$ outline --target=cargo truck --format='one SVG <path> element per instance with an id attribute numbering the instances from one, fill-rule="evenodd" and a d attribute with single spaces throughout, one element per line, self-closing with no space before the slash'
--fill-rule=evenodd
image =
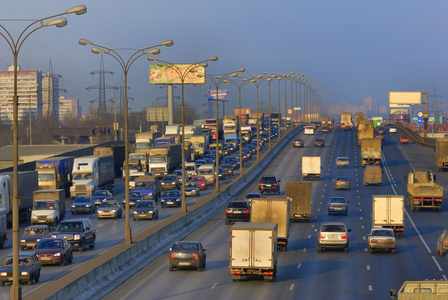
<path id="1" fill-rule="evenodd" d="M 341 119 L 340 123 L 341 129 L 347 130 L 351 130 L 353 126 L 352 121 L 352 114 L 349 112 L 343 112 L 341 115 Z"/>
<path id="2" fill-rule="evenodd" d="M 171 125 L 167 125 L 165 128 L 165 136 L 170 135 L 177 135 L 181 133 L 181 126 L 183 126 L 178 124 L 175 124 Z"/>
<path id="3" fill-rule="evenodd" d="M 424 280 L 422 281 L 405 281 L 397 293 L 395 289 L 391 289 L 390 294 L 390 300 L 415 300 L 419 299 L 430 300 L 448 300 L 448 282 L 440 280 L 441 281 L 431 280 Z"/>
<path id="4" fill-rule="evenodd" d="M 166 136 L 164 137 L 160 137 L 154 140 L 154 146 L 161 146 L 171 144 L 176 144 L 176 140 L 174 136 Z"/>
<path id="5" fill-rule="evenodd" d="M 232 119 L 231 117 L 233 116 L 226 116 L 226 117 L 223 121 L 223 131 L 224 135 L 229 134 L 235 133 L 235 135 L 238 131 L 238 121 L 237 121 L 235 116 L 234 115 Z"/>
<path id="6" fill-rule="evenodd" d="M 91 156 L 87 156 L 75 158 L 74 164 L 71 176 L 72 180 L 72 185 L 70 189 L 70 195 L 71 199 L 78 195 L 92 195 L 94 191 L 102 189 L 112 190 L 112 188 L 115 176 L 114 159 L 112 155 L 93 155 Z"/>
<path id="7" fill-rule="evenodd" d="M 146 132 L 136 133 L 135 136 L 135 152 L 146 152 L 149 148 L 153 146 L 154 140 L 162 136 L 162 133 L 157 131 L 154 131 L 150 132 Z"/>
<path id="8" fill-rule="evenodd" d="M 366 121 L 367 119 L 367 118 L 364 114 L 363 112 L 356 112 L 355 115 L 355 124 L 354 124 L 357 129 L 358 127 L 360 122 L 362 121 Z"/>
<path id="9" fill-rule="evenodd" d="M 64 189 L 68 195 L 71 184 L 69 176 L 73 168 L 74 156 L 67 156 L 65 157 L 54 157 L 43 159 L 36 161 L 36 170 L 38 174 L 38 181 L 39 189 L 45 190 L 48 189 Z"/>
<path id="10" fill-rule="evenodd" d="M 371 165 L 380 165 L 381 159 L 381 140 L 377 138 L 364 138 L 362 143 L 361 146 L 361 152 L 362 166 Z"/>
<path id="11" fill-rule="evenodd" d="M 310 180 L 312 179 L 319 180 L 321 176 L 321 157 L 319 156 L 302 156 L 302 174 L 303 180 Z"/>
<path id="12" fill-rule="evenodd" d="M 277 223 L 277 245 L 281 251 L 286 251 L 288 243 L 290 223 L 290 204 L 288 198 L 251 198 L 251 204 L 250 221 L 253 223 Z"/>
<path id="13" fill-rule="evenodd" d="M 141 172 L 142 170 L 142 165 L 140 160 L 138 159 L 133 159 L 129 158 L 128 161 L 129 172 L 129 176 L 136 172 Z M 122 173 L 122 178 L 125 179 L 126 171 L 126 167 L 125 162 L 123 162 Z"/>
<path id="14" fill-rule="evenodd" d="M 30 213 L 33 203 L 33 192 L 39 189 L 38 186 L 38 173 L 35 171 L 25 171 L 21 172 L 18 172 L 18 187 L 19 209 L 19 222 L 21 223 L 30 221 Z M 6 218 L 8 225 L 12 225 L 12 216 L 13 194 L 13 180 L 14 182 L 13 172 L 0 173 L 0 208 L 6 212 Z M 3 216 L 0 216 L 0 226 L 2 221 Z"/>
<path id="15" fill-rule="evenodd" d="M 182 164 L 181 157 L 182 146 L 179 144 L 172 144 L 168 145 L 152 147 L 149 152 L 149 171 L 155 176 L 159 177 L 163 177 L 168 174 L 173 172 L 177 168 Z"/>
<path id="16" fill-rule="evenodd" d="M 427 208 L 432 209 L 438 211 L 442 211 L 443 187 L 437 184 L 435 176 L 431 170 L 427 170 L 425 171 L 412 171 L 408 174 L 407 179 L 407 187 L 408 205 L 411 209 L 411 211 L 418 211 L 422 208 Z"/>
<path id="17" fill-rule="evenodd" d="M 262 277 L 267 282 L 272 282 L 277 272 L 277 223 L 256 223 L 236 222 L 230 229 L 230 253 L 229 264 L 232 281 L 236 282 L 244 278 L 248 278 L 253 277 L 257 278 Z"/>
<path id="18" fill-rule="evenodd" d="M 448 138 L 439 138 L 441 139 L 436 139 L 435 154 L 436 167 L 439 172 L 448 169 Z"/>
<path id="19" fill-rule="evenodd" d="M 372 195 L 372 202 L 373 206 L 372 211 L 372 228 L 389 228 L 394 230 L 396 237 L 403 237 L 404 227 L 404 196 L 400 195 Z"/>
<path id="20" fill-rule="evenodd" d="M 193 147 L 196 157 L 203 157 L 206 153 L 209 146 L 209 141 L 207 137 L 203 135 L 194 135 L 190 137 L 190 141 Z"/>
<path id="21" fill-rule="evenodd" d="M 121 174 L 122 176 L 122 170 L 121 166 L 122 166 L 125 159 L 125 145 L 112 145 L 110 146 L 99 146 L 94 148 L 93 151 L 93 155 L 112 155 L 114 160 L 114 163 L 115 177 L 120 177 Z"/>
<path id="22" fill-rule="evenodd" d="M 239 147 L 238 134 L 236 133 L 225 133 L 224 136 L 224 144 L 232 144 L 234 148 L 234 149 L 238 149 Z"/>
<path id="23" fill-rule="evenodd" d="M 56 226 L 59 222 L 65 218 L 66 207 L 65 198 L 65 191 L 62 189 L 52 189 L 48 190 L 38 190 L 33 192 L 33 205 L 31 213 L 31 225 L 42 224 L 47 224 Z"/>
<path id="24" fill-rule="evenodd" d="M 129 153 L 129 160 L 139 160 L 141 164 L 141 171 L 146 172 L 148 172 L 148 165 L 149 161 L 148 160 L 149 154 L 149 150 L 148 148 L 148 153 L 140 152 Z"/>
<path id="25" fill-rule="evenodd" d="M 328 130 L 332 130 L 333 128 L 333 119 L 331 118 L 324 118 L 323 117 L 321 125 L 323 129 L 323 127 L 326 127 L 330 129 Z"/>
<path id="26" fill-rule="evenodd" d="M 286 182 L 286 188 L 285 192 L 286 194 L 286 198 L 290 200 L 290 220 L 304 220 L 308 222 L 310 221 L 311 217 L 312 198 L 311 195 L 311 183 L 307 182 Z"/>
<path id="27" fill-rule="evenodd" d="M 249 142 L 251 140 L 252 132 L 252 127 L 249 125 L 242 125 L 241 128 L 241 134 L 242 138 L 246 140 L 246 142 Z"/>
<path id="28" fill-rule="evenodd" d="M 363 139 L 366 138 L 374 138 L 374 130 L 373 123 L 370 121 L 364 120 L 366 121 L 362 120 L 359 122 L 358 129 L 358 133 L 357 131 L 358 137 L 358 145 L 361 145 Z"/>

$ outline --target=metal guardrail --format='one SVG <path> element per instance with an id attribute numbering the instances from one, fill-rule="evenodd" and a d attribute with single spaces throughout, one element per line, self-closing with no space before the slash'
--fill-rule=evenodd
<path id="1" fill-rule="evenodd" d="M 421 145 L 427 147 L 435 149 L 436 139 L 434 138 L 428 138 L 430 137 L 425 138 L 413 129 L 409 128 L 402 123 L 398 122 L 394 124 L 398 129 L 401 132 L 405 133 L 410 139 L 413 143 Z"/>

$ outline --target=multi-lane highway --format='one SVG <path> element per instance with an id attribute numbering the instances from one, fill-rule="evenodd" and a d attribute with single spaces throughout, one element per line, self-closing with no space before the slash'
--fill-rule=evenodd
<path id="1" fill-rule="evenodd" d="M 293 148 L 289 144 L 263 174 L 276 174 L 282 181 L 281 195 L 284 195 L 284 184 L 289 181 L 301 181 L 301 155 L 318 155 L 322 157 L 322 179 L 312 183 L 313 201 L 312 210 L 313 216 L 310 223 L 295 223 L 291 224 L 288 251 L 278 253 L 278 272 L 274 282 L 269 283 L 259 280 L 232 282 L 229 270 L 229 225 L 224 225 L 224 211 L 219 213 L 203 226 L 184 239 L 201 241 L 207 251 L 207 268 L 201 272 L 187 270 L 168 272 L 168 252 L 163 253 L 152 262 L 105 297 L 105 299 L 388 299 L 390 288 L 399 288 L 405 280 L 446 279 L 448 267 L 447 259 L 436 255 L 436 237 L 446 225 L 448 210 L 445 202 L 442 212 L 425 211 L 411 212 L 406 206 L 404 237 L 397 240 L 397 252 L 393 254 L 387 252 L 368 253 L 366 239 L 371 227 L 372 194 L 406 194 L 405 176 L 412 169 L 434 169 L 434 154 L 432 150 L 411 144 L 399 145 L 399 134 L 386 134 L 382 152 L 383 186 L 364 186 L 359 148 L 356 144 L 356 132 L 337 129 L 329 133 L 317 132 L 316 136 L 299 136 L 305 140 L 305 148 Z M 350 229 L 350 252 L 335 251 L 317 252 L 317 234 L 315 230 L 324 221 L 344 221 Z M 350 202 L 348 215 L 327 215 L 327 201 L 334 195 L 345 196 Z M 338 175 L 348 175 L 352 183 L 351 191 L 333 190 L 333 179 Z M 348 156 L 352 165 L 347 169 L 336 168 L 335 161 L 338 156 Z M 437 173 L 438 183 L 445 187 L 448 183 L 448 173 Z M 317 136 L 325 140 L 325 148 L 313 148 L 312 143 Z M 246 192 L 257 192 L 258 180 L 238 197 L 243 198 Z"/>

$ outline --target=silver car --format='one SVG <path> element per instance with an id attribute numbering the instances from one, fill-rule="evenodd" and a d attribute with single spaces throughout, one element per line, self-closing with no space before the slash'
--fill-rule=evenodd
<path id="1" fill-rule="evenodd" d="M 121 218 L 122 214 L 122 209 L 118 202 L 114 200 L 109 200 L 107 201 L 103 201 L 100 205 L 97 210 L 97 216 L 98 220 L 102 219 L 103 218 Z"/>
<path id="2" fill-rule="evenodd" d="M 351 232 L 351 229 L 347 229 L 345 223 L 341 222 L 323 222 L 319 230 L 317 229 L 315 230 L 319 232 L 318 239 L 317 251 L 321 252 L 328 249 L 341 249 L 345 252 L 349 252 L 349 237 L 348 232 Z"/>
<path id="3" fill-rule="evenodd" d="M 188 196 L 196 196 L 194 197 L 200 196 L 200 191 L 198 186 L 196 182 L 186 182 L 185 185 L 185 195 Z"/>
<path id="4" fill-rule="evenodd" d="M 392 253 L 395 253 L 396 245 L 396 240 L 393 229 L 387 228 L 372 228 L 370 233 L 368 236 L 368 249 L 371 254 L 376 250 L 388 250 Z"/>

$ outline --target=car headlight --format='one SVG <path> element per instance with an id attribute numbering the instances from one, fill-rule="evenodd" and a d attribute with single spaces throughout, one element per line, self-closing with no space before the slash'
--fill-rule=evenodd
<path id="1" fill-rule="evenodd" d="M 171 182 L 171 184 L 176 184 L 176 181 L 172 181 L 174 182 Z"/>
<path id="2" fill-rule="evenodd" d="M 180 202 L 181 200 L 182 199 L 178 198 L 174 201 Z"/>
<path id="3" fill-rule="evenodd" d="M 54 234 L 51 235 L 52 238 L 56 238 L 57 236 Z"/>
<path id="4" fill-rule="evenodd" d="M 23 276 L 28 276 L 29 274 L 29 272 L 27 271 L 22 271 L 21 274 Z"/>
<path id="5" fill-rule="evenodd" d="M 79 234 L 75 234 L 74 236 L 74 240 L 80 240 L 81 239 L 81 235 Z"/>
<path id="6" fill-rule="evenodd" d="M 74 208 L 77 206 L 73 205 L 70 207 Z"/>
<path id="7" fill-rule="evenodd" d="M 153 194 L 153 192 L 149 192 L 148 195 L 148 196 L 152 196 Z"/>
<path id="8" fill-rule="evenodd" d="M 136 212 L 134 209 L 133 214 L 137 214 L 137 210 Z"/>
<path id="9" fill-rule="evenodd" d="M 20 240 L 20 243 L 25 243 L 27 241 L 25 240 Z"/>
<path id="10" fill-rule="evenodd" d="M 111 210 L 111 211 L 115 213 L 115 212 L 118 210 L 115 209 Z"/>
<path id="11" fill-rule="evenodd" d="M 55 253 L 54 256 L 56 257 L 60 257 L 61 255 L 61 253 L 59 252 L 57 253 Z"/>
<path id="12" fill-rule="evenodd" d="M 1 272 L 0 275 L 3 276 L 7 276 L 7 272 Z"/>
<path id="13" fill-rule="evenodd" d="M 90 207 L 92 205 L 88 204 L 84 207 Z"/>

